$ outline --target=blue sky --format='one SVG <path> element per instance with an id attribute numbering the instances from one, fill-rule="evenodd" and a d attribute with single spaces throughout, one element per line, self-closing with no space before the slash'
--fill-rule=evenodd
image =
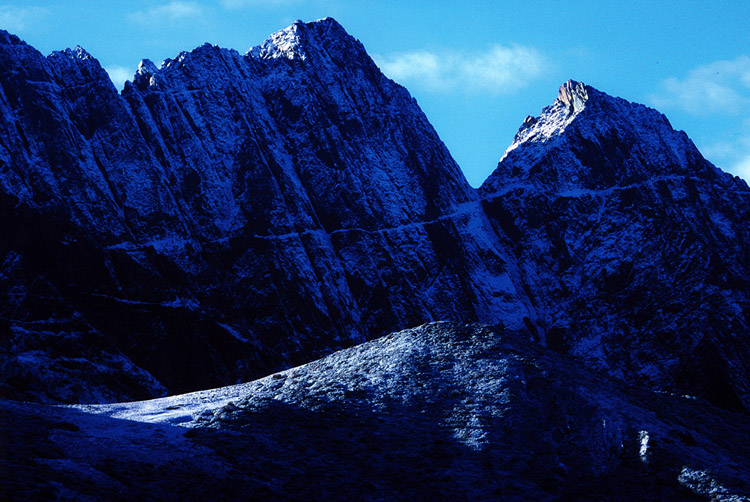
<path id="1" fill-rule="evenodd" d="M 655 107 L 667 115 L 674 126 L 687 132 L 707 158 L 720 167 L 750 180 L 750 2 L 738 1 L 528 1 L 425 1 L 211 0 L 124 0 L 116 2 L 59 0 L 0 2 L 0 27 L 17 34 L 44 53 L 81 44 L 120 82 L 132 75 L 140 59 L 148 58 L 158 62 L 208 41 L 243 52 L 264 40 L 267 35 L 300 19 L 307 21 L 331 15 L 362 42 L 387 75 L 406 86 L 412 92 L 473 185 L 478 186 L 491 172 L 526 115 L 536 115 L 556 97 L 558 85 L 570 78 L 585 82 L 605 92 Z"/>

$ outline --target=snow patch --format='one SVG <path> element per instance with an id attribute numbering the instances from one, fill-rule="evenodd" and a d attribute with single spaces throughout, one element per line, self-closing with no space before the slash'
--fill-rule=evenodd
<path id="1" fill-rule="evenodd" d="M 303 61 L 307 59 L 307 56 L 301 47 L 300 33 L 304 23 L 299 20 L 290 26 L 284 29 L 270 35 L 261 45 L 251 48 L 246 55 L 253 57 L 264 59 L 273 59 L 282 58 L 290 60 L 298 59 Z"/>

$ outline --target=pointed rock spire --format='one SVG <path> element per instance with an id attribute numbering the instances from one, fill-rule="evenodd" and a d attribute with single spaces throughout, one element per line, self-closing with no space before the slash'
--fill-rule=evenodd
<path id="1" fill-rule="evenodd" d="M 561 102 L 566 105 L 571 113 L 577 113 L 582 110 L 589 97 L 586 87 L 583 83 L 572 80 L 569 80 L 560 86 L 557 99 Z"/>

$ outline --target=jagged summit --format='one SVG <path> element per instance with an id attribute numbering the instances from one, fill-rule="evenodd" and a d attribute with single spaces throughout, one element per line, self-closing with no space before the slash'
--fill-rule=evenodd
<path id="1" fill-rule="evenodd" d="M 75 48 L 71 49 L 69 48 L 63 51 L 71 57 L 73 57 L 84 60 L 90 59 L 92 58 L 91 54 L 80 45 L 76 45 Z"/>
<path id="2" fill-rule="evenodd" d="M 299 20 L 290 26 L 272 34 L 261 44 L 250 49 L 247 54 L 255 57 L 268 59 L 283 58 L 291 60 L 298 59 L 303 60 L 307 59 L 307 55 L 301 50 L 300 35 L 301 27 L 305 25 Z"/>
<path id="3" fill-rule="evenodd" d="M 576 113 L 582 110 L 588 98 L 588 93 L 585 84 L 573 80 L 569 80 L 561 86 L 560 86 L 557 99 L 567 106 L 571 113 Z"/>
<path id="4" fill-rule="evenodd" d="M 500 190 L 511 180 L 543 184 L 549 187 L 566 188 L 601 188 L 635 183 L 649 178 L 673 175 L 691 175 L 710 178 L 726 175 L 705 160 L 692 142 L 683 131 L 674 130 L 665 116 L 652 108 L 611 96 L 581 82 L 570 80 L 561 86 L 557 97 L 551 105 L 544 108 L 539 116 L 526 119 L 501 159 L 495 172 L 486 180 L 481 189 L 485 194 Z"/>
<path id="5" fill-rule="evenodd" d="M 364 49 L 335 19 L 328 17 L 307 23 L 298 20 L 288 27 L 271 34 L 262 44 L 253 47 L 245 53 L 246 57 L 265 60 L 283 59 L 293 61 L 306 61 L 311 57 L 333 52 L 338 47 L 346 48 L 359 57 L 365 53 Z M 233 58 L 239 54 L 233 49 L 222 48 L 214 44 L 206 43 L 190 51 L 183 51 L 174 58 L 168 58 L 158 66 L 148 59 L 141 60 L 132 82 L 142 88 L 148 85 L 155 86 L 158 79 L 153 77 L 166 69 L 179 67 L 182 63 L 190 59 L 200 62 L 201 59 L 211 60 L 208 51 L 218 51 L 226 54 L 227 58 Z"/>
<path id="6" fill-rule="evenodd" d="M 303 60 L 307 59 L 307 55 L 301 47 L 301 33 L 304 29 L 305 25 L 300 19 L 291 25 L 270 35 L 263 43 L 250 49 L 247 54 L 255 57 L 267 59 L 283 58 L 291 60 L 298 59 Z"/>
<path id="7" fill-rule="evenodd" d="M 247 52 L 248 56 L 264 59 L 274 59 L 281 58 L 291 60 L 308 60 L 308 53 L 311 45 L 319 45 L 316 40 L 325 38 L 327 43 L 332 44 L 351 42 L 353 39 L 335 19 L 328 17 L 307 23 L 298 20 L 288 27 L 271 34 L 262 44 L 253 47 Z"/>
<path id="8" fill-rule="evenodd" d="M 573 80 L 569 80 L 559 87 L 558 95 L 553 104 L 543 109 L 539 117 L 528 116 L 525 120 L 514 138 L 513 142 L 503 155 L 503 159 L 512 151 L 527 142 L 546 142 L 563 132 L 566 128 L 584 108 L 589 98 L 589 92 L 584 84 Z"/>
<path id="9" fill-rule="evenodd" d="M 158 69 L 154 63 L 149 59 L 144 59 L 139 62 L 136 72 L 133 79 L 133 83 L 140 86 L 148 85 L 151 81 L 154 74 L 157 73 Z"/>

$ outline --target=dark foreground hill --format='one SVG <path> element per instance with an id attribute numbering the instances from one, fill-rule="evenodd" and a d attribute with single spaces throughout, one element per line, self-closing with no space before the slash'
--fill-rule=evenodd
<path id="1" fill-rule="evenodd" d="M 318 361 L 239 386 L 136 403 L 66 407 L 5 402 L 0 403 L 3 439 L 2 490 L 13 500 L 248 500 L 737 500 L 749 500 L 750 455 L 746 415 L 719 410 L 705 401 L 629 388 L 527 340 L 525 335 L 478 325 L 433 323 L 344 350 Z"/>

